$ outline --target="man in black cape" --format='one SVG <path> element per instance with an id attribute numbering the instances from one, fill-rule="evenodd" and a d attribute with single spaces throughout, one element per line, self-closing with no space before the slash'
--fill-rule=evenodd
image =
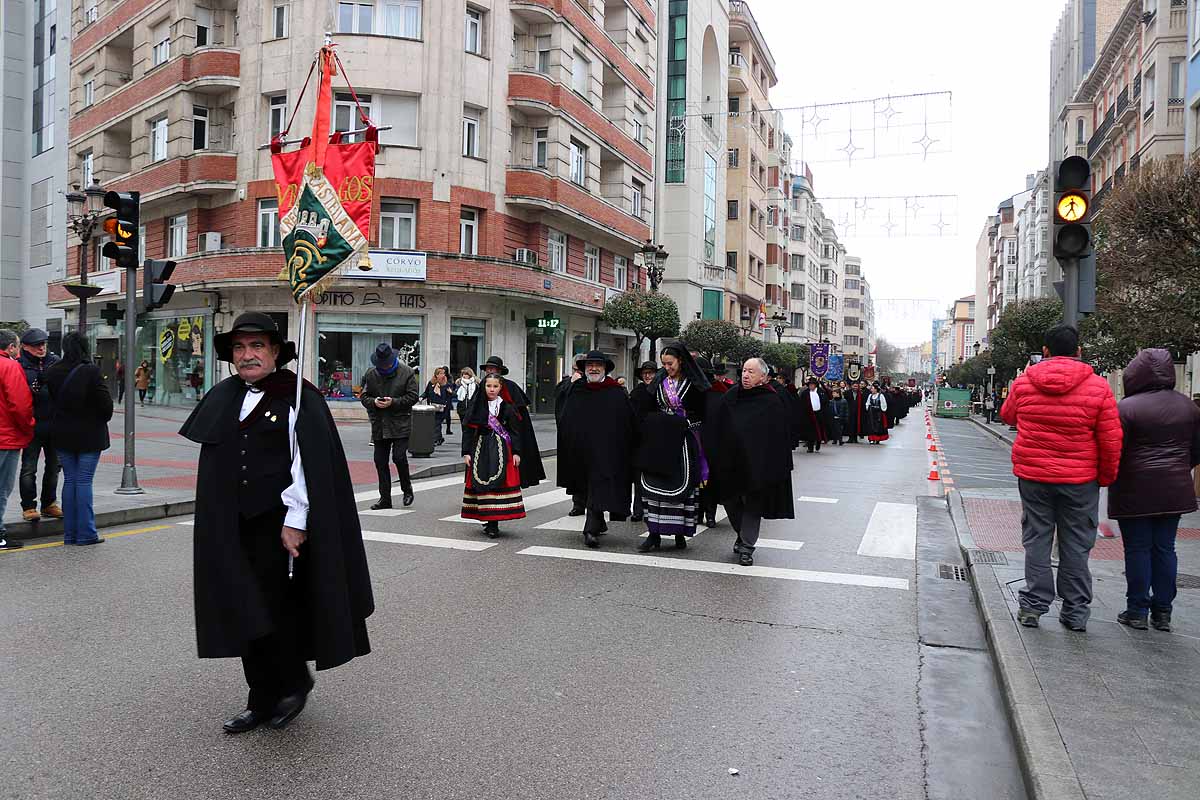
<path id="1" fill-rule="evenodd" d="M 653 394 L 653 386 L 658 367 L 653 361 L 647 361 L 642 363 L 637 372 L 637 383 L 629 393 L 629 400 L 635 411 L 635 433 L 640 427 L 642 416 L 639 411 L 648 405 L 647 398 Z M 633 505 L 630 521 L 637 523 L 644 521 L 644 511 L 642 507 L 642 498 L 640 478 L 640 473 L 635 467 L 632 471 L 631 478 L 633 485 Z M 636 432 L 633 449 L 636 450 Z"/>
<path id="2" fill-rule="evenodd" d="M 805 443 L 809 453 L 820 450 L 821 444 L 827 440 L 831 417 L 831 397 L 819 388 L 818 378 L 810 376 L 807 381 L 806 388 L 799 392 L 797 422 L 799 433 L 799 439 Z"/>
<path id="3" fill-rule="evenodd" d="M 625 391 L 609 374 L 615 366 L 611 359 L 598 350 L 577 357 L 576 363 L 585 377 L 573 383 L 566 398 L 557 431 L 558 451 L 557 485 L 565 489 L 574 497 L 584 499 L 586 514 L 583 536 L 586 546 L 594 548 L 599 546 L 598 534 L 605 532 L 604 511 L 622 518 L 630 510 L 632 448 L 635 425 L 633 408 Z"/>
<path id="4" fill-rule="evenodd" d="M 537 485 L 546 477 L 529 409 L 530 403 L 526 392 L 513 381 L 505 377 L 509 371 L 499 356 L 491 356 L 480 367 L 480 386 L 488 375 L 499 375 L 502 380 L 501 398 L 516 411 L 518 428 L 523 447 L 519 469 L 522 488 L 529 488 Z M 486 396 L 484 392 L 476 391 L 472 404 L 487 403 Z"/>
<path id="5" fill-rule="evenodd" d="M 761 359 L 751 358 L 743 365 L 741 383 L 726 393 L 715 423 L 717 447 L 716 469 L 722 496 L 731 524 L 738 535 L 734 549 L 740 565 L 751 566 L 762 519 L 794 519 L 791 477 L 792 455 L 787 442 L 777 433 L 787 426 L 788 411 L 784 401 L 768 383 L 767 366 Z"/>
<path id="6" fill-rule="evenodd" d="M 770 372 L 770 380 L 767 384 L 778 393 L 788 411 L 790 449 L 794 450 L 798 447 L 801 441 L 800 415 L 801 411 L 799 400 L 799 393 L 793 381 L 788 379 L 783 373 L 776 372 L 768 365 Z"/>
<path id="7" fill-rule="evenodd" d="M 264 722 L 277 729 L 286 726 L 303 709 L 313 681 L 306 662 L 314 659 L 318 670 L 333 668 L 370 651 L 365 621 L 375 609 L 353 489 L 342 444 L 323 396 L 305 381 L 299 412 L 294 411 L 296 374 L 279 368 L 296 356 L 293 344 L 284 342 L 271 317 L 258 311 L 240 314 L 231 330 L 213 337 L 218 359 L 236 364 L 238 375 L 223 380 L 201 400 L 181 429 L 181 435 L 202 445 L 198 467 L 194 532 L 194 586 L 198 649 L 200 658 L 241 657 L 249 691 L 246 710 L 224 723 L 227 733 L 245 732 Z M 297 449 L 289 441 L 293 419 Z"/>
<path id="8" fill-rule="evenodd" d="M 853 444 L 858 443 L 858 439 L 862 432 L 864 417 L 863 391 L 859 380 L 854 380 L 843 397 L 847 402 L 849 411 L 846 426 L 843 432 L 848 438 L 848 443 Z"/>

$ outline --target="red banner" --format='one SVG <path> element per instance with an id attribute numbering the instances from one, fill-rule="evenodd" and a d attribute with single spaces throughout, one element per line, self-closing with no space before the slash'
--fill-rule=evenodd
<path id="1" fill-rule="evenodd" d="M 349 144 L 330 144 L 326 152 L 325 175 L 336 189 L 342 205 L 364 236 L 370 238 L 370 226 L 376 145 L 373 140 Z M 284 216 L 296 201 L 303 181 L 304 169 L 313 158 L 312 144 L 295 151 L 273 155 L 272 160 L 277 191 L 280 219 Z"/>

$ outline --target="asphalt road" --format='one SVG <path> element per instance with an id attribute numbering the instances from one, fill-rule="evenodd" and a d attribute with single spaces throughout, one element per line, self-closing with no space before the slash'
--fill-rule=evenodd
<path id="1" fill-rule="evenodd" d="M 960 783 L 986 773 L 986 786 L 963 796 L 1020 797 L 1019 778 L 1005 741 L 1007 725 L 997 708 L 974 703 L 963 727 L 961 686 L 991 686 L 945 658 L 924 672 L 917 583 L 918 499 L 942 490 L 926 480 L 928 462 L 918 410 L 886 445 L 832 448 L 795 456 L 796 521 L 766 521 L 753 571 L 734 565 L 728 522 L 698 536 L 684 553 L 668 548 L 648 559 L 634 552 L 642 526 L 615 522 L 598 552 L 583 548 L 578 518 L 568 518 L 569 500 L 549 482 L 526 492 L 529 519 L 502 525 L 503 536 L 493 544 L 472 524 L 455 521 L 462 492 L 453 477 L 424 482 L 410 513 L 362 516 L 378 611 L 369 621 L 374 653 L 320 675 L 306 711 L 286 730 L 226 736 L 220 722 L 243 707 L 246 689 L 238 662 L 194 657 L 189 519 L 173 518 L 105 532 L 109 542 L 91 549 L 50 546 L 0 554 L 0 761 L 0 797 L 7 798 L 547 798 L 918 798 L 946 796 L 947 774 Z M 983 731 L 1000 743 L 946 756 L 926 731 Z M 967 594 L 953 613 L 975 618 Z M 972 770 L 973 758 L 991 771 Z"/>

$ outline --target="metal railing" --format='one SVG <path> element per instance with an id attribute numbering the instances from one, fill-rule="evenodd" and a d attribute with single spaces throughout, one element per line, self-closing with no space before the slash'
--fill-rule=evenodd
<path id="1" fill-rule="evenodd" d="M 1127 87 L 1122 89 L 1118 96 L 1116 104 L 1116 113 L 1118 117 L 1124 113 L 1129 104 L 1129 89 Z"/>
<path id="2" fill-rule="evenodd" d="M 1133 85 L 1132 98 L 1136 99 L 1140 98 L 1142 85 L 1142 77 L 1140 73 L 1134 77 Z"/>
<path id="3" fill-rule="evenodd" d="M 1155 108 L 1153 101 L 1152 103 L 1148 104 L 1143 114 L 1143 119 L 1148 120 L 1154 114 Z"/>
<path id="4" fill-rule="evenodd" d="M 1088 152 L 1089 158 L 1097 151 L 1114 123 L 1115 115 L 1115 109 L 1110 107 L 1103 120 L 1089 140 L 1088 145 Z"/>

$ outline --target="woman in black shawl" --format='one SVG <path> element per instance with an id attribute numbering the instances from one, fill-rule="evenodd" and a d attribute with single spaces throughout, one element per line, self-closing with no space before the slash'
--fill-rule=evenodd
<path id="1" fill-rule="evenodd" d="M 870 394 L 865 397 L 864 404 L 864 432 L 872 445 L 885 441 L 889 438 L 888 431 L 889 426 L 888 415 L 888 403 L 886 397 L 882 394 L 879 382 L 874 382 L 870 388 Z"/>
<path id="2" fill-rule="evenodd" d="M 697 487 L 706 480 L 708 470 L 699 439 L 699 427 L 704 418 L 706 403 L 705 393 L 711 384 L 683 343 L 675 341 L 664 346 L 660 356 L 662 365 L 647 395 L 643 395 L 635 414 L 642 419 L 635 463 L 641 474 L 643 511 L 649 532 L 647 539 L 638 549 L 644 552 L 660 548 L 662 534 L 675 535 L 677 549 L 686 548 L 686 539 L 695 533 L 697 521 Z"/>

